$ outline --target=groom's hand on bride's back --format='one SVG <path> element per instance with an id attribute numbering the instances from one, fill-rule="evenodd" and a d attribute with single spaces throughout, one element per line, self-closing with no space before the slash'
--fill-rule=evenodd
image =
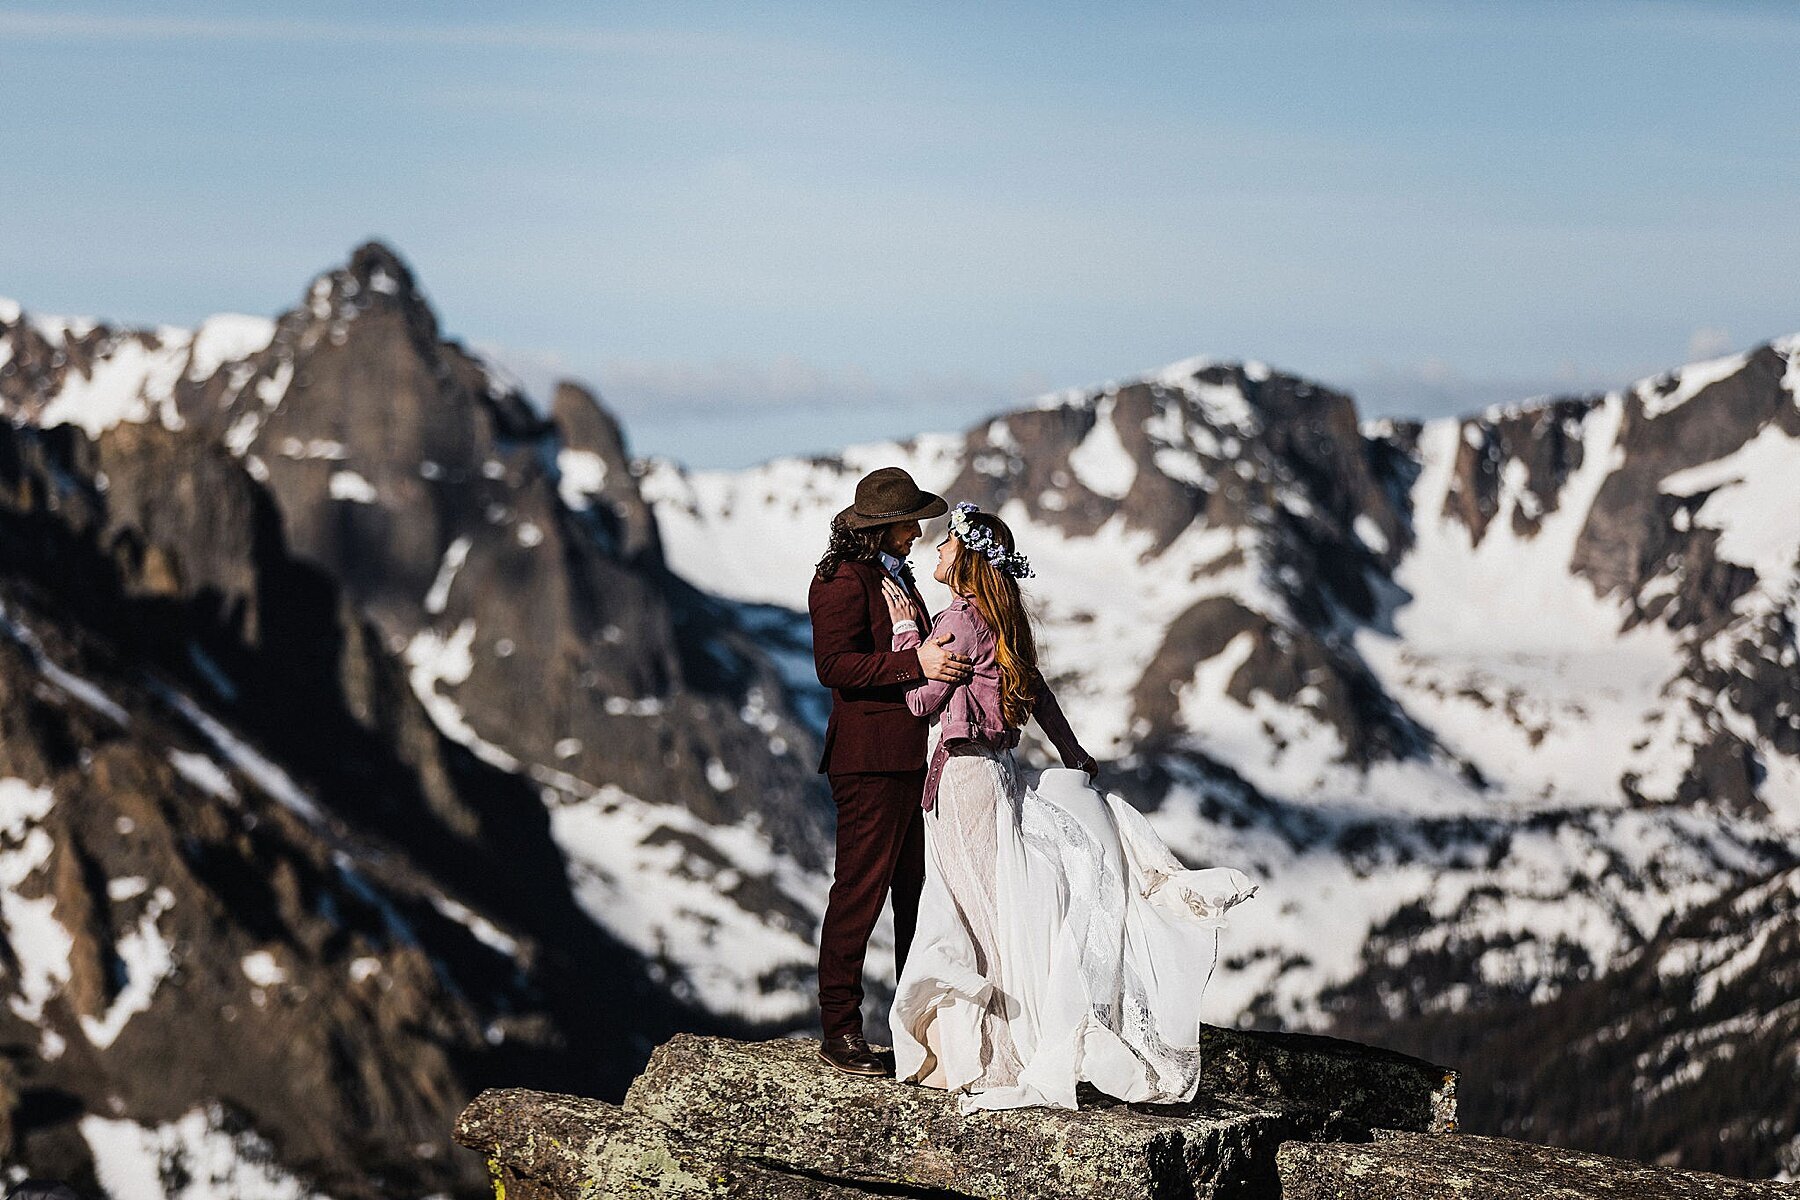
<path id="1" fill-rule="evenodd" d="M 973 674 L 970 659 L 947 648 L 954 639 L 954 634 L 945 632 L 918 646 L 917 653 L 922 671 L 927 679 L 955 684 L 966 680 Z"/>

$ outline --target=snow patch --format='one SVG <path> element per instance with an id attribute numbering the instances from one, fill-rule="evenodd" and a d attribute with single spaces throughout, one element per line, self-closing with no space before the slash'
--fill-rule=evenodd
<path id="1" fill-rule="evenodd" d="M 1776 340 L 1771 347 L 1785 359 L 1786 367 L 1781 382 L 1782 387 L 1787 390 L 1797 406 L 1800 406 L 1800 334 Z"/>
<path id="2" fill-rule="evenodd" d="M 325 825 L 325 815 L 316 802 L 285 770 L 253 748 L 183 694 L 167 688 L 159 690 L 163 699 L 179 713 L 237 769 L 267 795 L 317 830 Z"/>
<path id="3" fill-rule="evenodd" d="M 1658 487 L 1666 495 L 1689 496 L 1708 491 L 1712 492 L 1692 515 L 1692 522 L 1720 532 L 1717 551 L 1720 558 L 1752 568 L 1765 583 L 1791 576 L 1800 562 L 1800 505 L 1795 502 L 1794 471 L 1800 460 L 1800 442 L 1770 423 L 1734 452 L 1716 461 L 1678 471 L 1665 478 Z"/>
<path id="4" fill-rule="evenodd" d="M 278 407 L 285 395 L 294 376 L 294 366 L 292 360 L 284 358 L 278 364 L 273 373 L 258 381 L 255 390 L 256 397 L 267 411 Z"/>
<path id="5" fill-rule="evenodd" d="M 509 959 L 518 960 L 521 952 L 519 943 L 488 920 L 459 902 L 440 893 L 432 892 L 429 897 L 433 907 L 442 915 L 467 929 L 480 942 Z"/>
<path id="6" fill-rule="evenodd" d="M 1388 539 L 1375 521 L 1366 514 L 1360 512 L 1354 520 L 1352 526 L 1353 532 L 1364 545 L 1377 554 L 1385 554 L 1389 547 Z"/>
<path id="7" fill-rule="evenodd" d="M 240 970 L 253 985 L 264 988 L 274 987 L 287 982 L 288 974 L 270 951 L 260 950 L 244 956 L 240 961 Z"/>
<path id="8" fill-rule="evenodd" d="M 346 457 L 346 448 L 341 442 L 331 439 L 315 438 L 304 441 L 295 437 L 286 437 L 280 443 L 279 452 L 283 457 L 298 460 L 316 460 L 339 461 Z"/>
<path id="9" fill-rule="evenodd" d="M 1190 382 L 1184 389 L 1185 393 L 1199 405 L 1208 424 L 1218 429 L 1249 433 L 1255 430 L 1257 423 L 1255 415 L 1238 384 L 1234 382 L 1217 384 Z"/>
<path id="10" fill-rule="evenodd" d="M 225 364 L 246 359 L 266 349 L 272 340 L 276 330 L 275 323 L 265 318 L 240 314 L 218 314 L 203 321 L 193 339 L 186 377 L 193 381 L 202 381 L 216 374 Z"/>
<path id="11" fill-rule="evenodd" d="M 728 791 L 735 787 L 737 782 L 736 776 L 726 768 L 725 764 L 717 758 L 709 758 L 706 767 L 706 777 L 709 784 L 715 791 L 722 792 Z"/>
<path id="12" fill-rule="evenodd" d="M 191 1111 L 175 1121 L 154 1126 L 91 1114 L 81 1117 L 78 1128 L 91 1153 L 97 1178 L 111 1200 L 329 1200 L 280 1166 L 271 1144 L 252 1131 L 235 1129 L 221 1107 L 210 1105 Z"/>
<path id="13" fill-rule="evenodd" d="M 92 438 L 121 423 L 141 423 L 158 416 L 166 427 L 177 430 L 183 424 L 173 404 L 174 389 L 187 365 L 193 335 L 181 329 L 158 329 L 153 349 L 145 335 L 123 334 L 101 346 L 86 373 L 72 369 L 65 376 L 60 390 L 41 412 L 37 422 L 44 427 L 66 424 L 78 425 Z"/>
<path id="14" fill-rule="evenodd" d="M 1669 376 L 1639 382 L 1634 389 L 1642 404 L 1646 417 L 1654 420 L 1678 408 L 1707 388 L 1738 373 L 1749 361 L 1749 355 L 1739 354 L 1684 366 Z"/>
<path id="15" fill-rule="evenodd" d="M 33 786 L 15 778 L 0 778 L 0 914 L 18 971 L 15 993 L 8 1001 L 11 1011 L 32 1025 L 40 1024 L 49 1001 L 60 993 L 69 980 L 73 937 L 55 916 L 55 899 L 51 894 L 29 899 L 19 894 L 20 887 L 49 862 L 54 846 L 51 835 L 39 824 L 55 804 L 50 788 Z"/>
<path id="16" fill-rule="evenodd" d="M 456 575 L 464 564 L 472 546 L 472 539 L 465 535 L 455 538 L 446 549 L 435 578 L 424 599 L 426 611 L 434 615 L 442 614 L 447 604 L 450 590 Z"/>
<path id="17" fill-rule="evenodd" d="M 353 471 L 345 470 L 333 471 L 327 486 L 331 499 L 361 504 L 375 504 L 379 497 L 377 490 L 365 477 Z"/>
<path id="18" fill-rule="evenodd" d="M 262 417 L 254 411 L 245 411 L 232 423 L 223 436 L 224 443 L 229 451 L 236 457 L 242 457 L 254 443 L 260 429 Z"/>
<path id="19" fill-rule="evenodd" d="M 521 760 L 476 734 L 457 702 L 438 691 L 440 685 L 456 686 L 467 680 L 473 669 L 472 647 L 476 633 L 476 622 L 465 619 L 448 638 L 433 630 L 421 630 L 407 645 L 404 657 L 409 666 L 409 680 L 414 692 L 441 733 L 469 749 L 479 758 L 504 771 L 515 772 L 522 767 Z"/>
<path id="20" fill-rule="evenodd" d="M 803 606 L 815 562 L 827 534 L 830 516 L 852 502 L 857 477 L 884 464 L 905 467 L 922 489 L 943 494 L 961 468 L 961 439 L 953 435 L 928 435 L 906 445 L 893 442 L 848 448 L 842 463 L 796 458 L 778 459 L 746 472 L 711 471 L 689 472 L 667 460 L 652 460 L 638 484 L 645 501 L 655 506 L 659 530 L 670 566 L 688 578 L 704 581 L 710 591 L 737 599 L 792 608 Z M 732 528 L 755 532 L 748 539 L 731 536 L 718 518 L 724 512 L 733 513 Z M 918 573 L 930 588 L 928 569 Z"/>
<path id="21" fill-rule="evenodd" d="M 599 455 L 591 451 L 563 448 L 557 453 L 558 493 L 565 506 L 573 511 L 584 511 L 590 507 L 594 498 L 603 492 L 607 476 L 606 463 Z"/>
<path id="22" fill-rule="evenodd" d="M 646 803 L 609 784 L 579 799 L 548 800 L 552 836 L 564 853 L 570 883 L 582 908 L 612 933 L 650 959 L 673 991 L 716 1012 L 737 1014 L 754 1021 L 804 1021 L 815 1001 L 799 984 L 816 966 L 815 930 L 830 882 L 828 876 L 804 870 L 776 849 L 753 822 L 735 826 L 714 826 L 675 806 Z M 797 927 L 775 915 L 745 910 L 730 895 L 743 880 L 765 876 L 810 916 Z M 871 942 L 870 971 L 876 978 L 890 961 L 891 926 L 885 918 Z M 770 973 L 794 978 L 794 985 L 769 987 Z M 699 856 L 688 848 L 697 841 L 711 851 Z"/>
<path id="23" fill-rule="evenodd" d="M 174 894 L 165 888 L 157 888 L 135 925 L 115 941 L 114 952 L 124 971 L 125 981 L 105 1013 L 98 1018 L 82 1014 L 80 1025 L 89 1042 L 101 1050 L 110 1047 L 132 1017 L 148 1009 L 162 981 L 167 978 L 175 964 L 173 949 L 158 927 L 158 921 L 175 903 Z"/>
<path id="24" fill-rule="evenodd" d="M 1137 463 L 1123 445 L 1113 417 L 1114 401 L 1109 398 L 1100 402 L 1095 411 L 1095 425 L 1083 440 L 1069 455 L 1069 464 L 1081 484 L 1095 494 L 1117 500 L 1127 496 L 1136 478 Z"/>
<path id="25" fill-rule="evenodd" d="M 1198 374 L 1226 364 L 1220 360 L 1207 356 L 1192 356 L 1135 377 L 1134 381 L 1145 382 L 1177 390 L 1183 390 L 1192 384 Z M 1108 384 L 1108 388 L 1116 388 L 1116 384 Z"/>

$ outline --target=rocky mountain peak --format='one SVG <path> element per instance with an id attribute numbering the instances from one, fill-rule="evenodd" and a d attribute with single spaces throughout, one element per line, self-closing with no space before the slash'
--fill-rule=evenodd
<path id="1" fill-rule="evenodd" d="M 1637 595 L 1663 568 L 1674 541 L 1691 540 L 1692 517 L 1717 489 L 1732 487 L 1783 443 L 1800 436 L 1800 350 L 1790 338 L 1737 355 L 1687 366 L 1641 382 L 1606 402 L 1617 410 L 1614 443 L 1620 461 L 1594 497 L 1592 515 L 1575 550 L 1575 565 L 1604 594 Z M 1764 572 L 1793 570 L 1792 557 L 1785 561 L 1741 564 Z M 1698 477 L 1692 472 L 1708 464 L 1726 464 Z M 1646 511 L 1658 514 L 1655 520 L 1643 521 Z"/>
<path id="2" fill-rule="evenodd" d="M 625 441 L 622 428 L 616 418 L 603 407 L 597 394 L 576 380 L 560 380 L 554 389 L 551 408 L 552 417 L 562 434 L 564 442 L 570 448 L 598 453 L 610 459 L 625 459 Z"/>
<path id="3" fill-rule="evenodd" d="M 281 808 L 325 884 L 295 898 L 310 937 L 331 947 L 320 973 L 257 951 L 279 925 L 253 855 L 224 864 L 233 902 L 211 908 L 170 863 L 141 863 L 142 889 L 103 905 L 115 859 L 86 849 L 17 859 L 6 883 L 76 937 L 40 974 L 10 1042 L 70 1046 L 55 1071 L 24 1070 L 17 1131 L 26 1161 L 106 1174 L 76 1124 L 106 1110 L 107 1069 L 143 1084 L 107 1115 L 119 1138 L 154 1141 L 200 1121 L 187 1163 L 243 1114 L 285 1153 L 320 1129 L 324 1155 L 387 1177 L 359 1191 L 311 1158 L 300 1165 L 341 1195 L 430 1195 L 456 1180 L 452 1163 L 423 1165 L 419 1129 L 495 1056 L 618 1081 L 617 1064 L 649 1049 L 633 1040 L 676 1019 L 773 1030 L 803 1018 L 827 836 L 814 730 L 797 715 L 782 677 L 725 606 L 668 573 L 619 428 L 590 391 L 565 387 L 547 420 L 504 374 L 442 333 L 412 274 L 392 250 L 374 243 L 316 279 L 299 306 L 277 318 L 218 316 L 194 330 L 123 330 L 22 316 L 0 334 L 0 724 L 0 777 L 23 776 L 29 821 L 57 829 L 78 810 L 95 843 L 141 803 L 162 803 L 157 831 L 182 854 L 211 851 L 195 831 L 241 800 L 264 831 Z M 142 921 L 215 919 L 197 943 L 207 976 L 241 977 L 259 1007 L 283 970 L 329 1015 L 374 988 L 375 955 L 341 936 L 350 913 L 420 951 L 396 1026 L 428 1026 L 433 1047 L 361 1051 L 365 1033 L 294 1040 L 278 1025 L 253 1045 L 230 1044 L 242 1070 L 154 1079 L 141 1058 L 93 1057 L 69 1033 L 96 1019 L 180 1037 L 179 997 L 163 982 L 169 1021 L 134 1013 L 138 991 L 158 987 L 126 934 Z M 329 1057 L 349 1047 L 368 1063 L 437 1055 L 429 1069 L 396 1072 L 359 1112 L 421 1114 L 369 1137 L 345 1103 L 263 1102 L 245 1082 L 289 1055 L 295 1086 L 352 1075 Z M 643 1010 L 580 1033 L 565 1013 L 617 1011 Z M 46 727 L 46 711 L 90 712 L 75 735 Z M 149 766 L 119 773 L 100 749 L 111 741 Z M 0 961 L 0 999 L 24 986 L 11 961 Z M 208 992 L 191 1019 L 216 1021 Z M 164 880 L 179 916 L 157 909 Z M 0 1131 L 13 1104 L 0 1085 Z"/>
<path id="4" fill-rule="evenodd" d="M 559 493 L 570 510 L 591 515 L 603 528 L 624 559 L 661 565 L 661 551 L 655 518 L 637 486 L 638 471 L 628 452 L 622 428 L 595 393 L 577 382 L 564 380 L 555 387 L 550 416 L 562 439 L 556 457 Z"/>
<path id="5" fill-rule="evenodd" d="M 380 241 L 370 241 L 356 248 L 346 264 L 317 276 L 309 287 L 298 310 L 316 321 L 347 322 L 368 312 L 392 312 L 401 315 L 411 335 L 425 348 L 435 344 L 439 337 L 437 316 L 417 285 L 413 272 L 397 252 Z"/>
<path id="6" fill-rule="evenodd" d="M 1254 362 L 1238 364 L 1198 358 L 1093 390 L 1058 393 L 972 429 L 969 468 L 950 485 L 999 505 L 1016 498 L 1034 519 L 1085 537 L 1116 518 L 1125 530 L 1150 534 L 1149 554 L 1159 554 L 1199 521 L 1210 527 L 1271 528 L 1286 513 L 1335 521 L 1342 531 L 1356 514 L 1366 515 L 1395 543 L 1403 533 L 1397 514 L 1374 479 L 1350 396 Z"/>

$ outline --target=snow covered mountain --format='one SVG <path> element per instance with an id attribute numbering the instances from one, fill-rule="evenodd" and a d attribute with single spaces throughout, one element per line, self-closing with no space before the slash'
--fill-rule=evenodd
<path id="1" fill-rule="evenodd" d="M 135 330 L 0 310 L 0 1028 L 0 1138 L 15 1161 L 131 1196 L 474 1195 L 485 1190 L 440 1136 L 460 1100 L 487 1081 L 605 1092 L 621 1087 L 653 1039 L 676 1027 L 787 1030 L 810 1020 L 814 936 L 828 881 L 830 804 L 812 770 L 824 716 L 799 609 L 829 521 L 867 468 L 899 462 L 932 488 L 1003 512 L 1035 563 L 1046 667 L 1109 776 L 1190 859 L 1243 866 L 1264 884 L 1233 929 L 1208 999 L 1215 1019 L 1354 1031 L 1500 1080 L 1470 1110 L 1541 1139 L 1596 1138 L 1593 1126 L 1502 1089 L 1551 1084 L 1571 1036 L 1604 1040 L 1605 989 L 1617 980 L 1635 1007 L 1631 1062 L 1598 1056 L 1622 1096 L 1683 1074 L 1678 1059 L 1785 1026 L 1773 998 L 1706 979 L 1788 950 L 1749 922 L 1792 918 L 1755 897 L 1800 865 L 1800 686 L 1794 671 L 1800 544 L 1800 338 L 1674 372 L 1615 395 L 1538 402 L 1438 423 L 1360 422 L 1350 397 L 1259 365 L 1192 360 L 1136 380 L 1058 395 L 955 432 L 726 473 L 631 461 L 620 428 L 587 390 L 565 384 L 542 411 L 500 372 L 443 334 L 409 271 L 386 247 L 366 245 L 277 318 L 218 317 L 193 330 Z M 1793 1168 L 1791 1147 L 1765 1129 L 1714 1160 L 1679 1138 L 1603 1147 L 1755 1173 Z M 1689 1001 L 1706 1010 L 1684 1043 L 1657 1013 Z M 1688 1103 L 1679 1079 L 1657 1094 L 1665 1115 Z M 1532 1052 L 1491 1040 L 1516 1028 Z"/>
<path id="2" fill-rule="evenodd" d="M 812 730 L 790 707 L 778 673 L 722 606 L 667 571 L 616 426 L 588 392 L 565 386 L 547 416 L 462 347 L 444 340 L 405 266 L 382 246 L 366 246 L 279 319 L 215 318 L 196 331 L 139 331 L 0 310 L 0 782 L 0 988 L 15 1062 L 0 1078 L 0 1114 L 12 1118 L 6 1159 L 130 1196 L 485 1194 L 477 1163 L 450 1152 L 445 1131 L 474 1087 L 525 1080 L 585 1091 L 621 1091 L 653 1042 L 677 1027 L 786 1028 L 805 1019 L 830 830 Z"/>
<path id="3" fill-rule="evenodd" d="M 1800 544 L 1800 337 L 1692 366 L 1611 395 L 1541 401 L 1433 422 L 1359 421 L 1350 397 L 1259 365 L 1192 360 L 1134 380 L 1055 396 L 953 433 L 731 472 L 692 472 L 658 461 L 643 479 L 672 565 L 767 613 L 799 602 L 828 522 L 866 469 L 904 464 L 924 486 L 1002 513 L 1033 560 L 1045 663 L 1079 732 L 1112 764 L 1110 783 L 1147 811 L 1169 841 L 1194 861 L 1242 866 L 1265 883 L 1259 903 L 1245 907 L 1209 1001 L 1216 1016 L 1361 1031 L 1445 1059 L 1416 1032 L 1428 1014 L 1492 1013 L 1538 1003 L 1633 960 L 1666 921 L 1793 864 L 1800 811 L 1800 672 L 1795 671 Z"/>
<path id="4" fill-rule="evenodd" d="M 1627 954 L 1609 974 L 1578 983 L 1544 1005 L 1426 1018 L 1414 1035 L 1451 1053 L 1466 1072 L 1458 1112 L 1467 1123 L 1516 1136 L 1539 1136 L 1644 1161 L 1672 1162 L 1731 1175 L 1800 1177 L 1800 1092 L 1795 1052 L 1800 1036 L 1800 871 L 1790 868 L 1754 882 L 1673 921 L 1647 944 Z"/>

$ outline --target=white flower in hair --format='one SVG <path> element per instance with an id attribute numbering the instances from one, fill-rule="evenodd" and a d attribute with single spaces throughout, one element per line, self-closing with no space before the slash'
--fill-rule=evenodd
<path id="1" fill-rule="evenodd" d="M 996 568 L 1014 579 L 1035 577 L 1027 557 L 1016 551 L 1008 551 L 994 538 L 992 531 L 969 520 L 970 515 L 982 511 L 973 502 L 959 502 L 949 513 L 950 527 L 964 546 L 981 554 Z"/>

